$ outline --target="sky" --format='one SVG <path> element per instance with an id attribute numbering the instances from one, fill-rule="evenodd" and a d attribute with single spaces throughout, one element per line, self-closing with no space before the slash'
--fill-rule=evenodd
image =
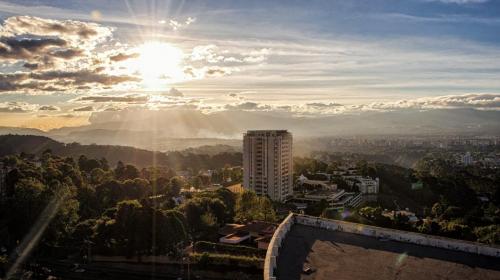
<path id="1" fill-rule="evenodd" d="M 358 114 L 367 111 L 450 108 L 454 109 L 499 110 L 500 103 L 500 0 L 481 0 L 261 1 L 110 1 L 90 0 L 30 1 L 0 1 L 0 126 L 30 127 L 45 130 L 63 127 L 86 125 L 101 112 L 134 109 L 133 113 L 163 110 L 194 110 L 208 114 L 226 110 L 275 112 L 310 118 L 328 115 Z"/>

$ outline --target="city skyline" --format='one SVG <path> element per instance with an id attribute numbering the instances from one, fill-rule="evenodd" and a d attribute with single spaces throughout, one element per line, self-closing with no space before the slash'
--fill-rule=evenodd
<path id="1" fill-rule="evenodd" d="M 1 58 L 0 73 L 0 126 L 28 127 L 46 130 L 63 127 L 88 125 L 112 117 L 121 119 L 167 111 L 209 114 L 226 111 L 242 114 L 246 112 L 267 114 L 273 117 L 314 118 L 329 116 L 360 115 L 376 112 L 432 111 L 437 109 L 487 111 L 498 111 L 500 103 L 498 74 L 500 49 L 497 33 L 500 22 L 497 17 L 500 6 L 497 0 L 422 0 L 382 1 L 348 1 L 276 2 L 216 1 L 109 1 L 0 1 Z M 484 118 L 495 121 L 496 115 Z"/>

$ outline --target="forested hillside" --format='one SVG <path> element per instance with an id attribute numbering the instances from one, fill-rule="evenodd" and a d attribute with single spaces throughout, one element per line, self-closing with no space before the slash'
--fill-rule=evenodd
<path id="1" fill-rule="evenodd" d="M 189 152 L 172 152 L 166 153 L 160 152 L 156 152 L 124 146 L 106 145 L 83 145 L 76 143 L 66 144 L 55 141 L 50 138 L 42 136 L 24 135 L 4 135 L 0 137 L 0 156 L 24 153 L 34 154 L 38 156 L 48 149 L 55 155 L 77 158 L 83 154 L 90 158 L 106 158 L 109 163 L 113 165 L 120 161 L 132 164 L 138 167 L 144 167 L 156 165 L 164 165 L 177 170 L 181 170 L 189 168 L 194 170 L 205 169 L 213 169 L 220 168 L 227 164 L 232 166 L 241 165 L 241 153 L 237 152 L 229 152 L 210 155 L 196 154 Z"/>

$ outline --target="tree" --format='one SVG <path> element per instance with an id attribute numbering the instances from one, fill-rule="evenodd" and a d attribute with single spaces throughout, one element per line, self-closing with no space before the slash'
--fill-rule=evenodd
<path id="1" fill-rule="evenodd" d="M 419 232 L 427 234 L 437 234 L 440 232 L 441 228 L 439 224 L 431 219 L 424 219 L 421 225 L 417 228 Z"/>
<path id="2" fill-rule="evenodd" d="M 362 176 L 367 176 L 369 175 L 368 170 L 368 164 L 366 160 L 361 160 L 356 163 L 356 167 L 358 171 L 359 171 Z"/>
<path id="3" fill-rule="evenodd" d="M 217 236 L 217 231 L 219 226 L 217 222 L 217 218 L 210 212 L 205 212 L 201 217 L 201 234 L 200 238 L 204 240 L 215 240 Z"/>
<path id="4" fill-rule="evenodd" d="M 214 224 L 220 225 L 229 219 L 226 216 L 226 207 L 222 201 L 218 198 L 204 197 L 196 197 L 189 200 L 182 205 L 180 209 L 185 215 L 187 223 L 193 234 L 198 238 L 203 235 L 204 225 L 202 219 L 203 215 L 210 215 L 211 220 L 213 218 Z"/>
<path id="5" fill-rule="evenodd" d="M 144 238 L 143 233 L 147 232 L 150 228 L 144 228 L 140 226 L 144 218 L 142 209 L 142 205 L 136 200 L 129 200 L 127 201 L 123 201 L 117 204 L 116 221 L 116 225 L 117 229 L 121 232 L 122 238 L 121 242 L 123 242 L 125 246 L 128 256 L 132 256 L 136 255 L 141 252 L 145 247 L 141 246 Z"/>
<path id="6" fill-rule="evenodd" d="M 500 244 L 500 225 L 488 225 L 490 226 L 478 227 L 474 229 L 474 233 L 477 237 L 477 240 L 480 242 L 490 244 Z"/>
<path id="7" fill-rule="evenodd" d="M 184 188 L 186 184 L 184 180 L 180 177 L 176 176 L 170 180 L 170 182 L 168 190 L 168 195 L 171 197 L 175 197 L 179 195 L 182 188 Z"/>
<path id="8" fill-rule="evenodd" d="M 276 213 L 275 213 L 273 205 L 271 201 L 268 197 L 259 197 L 259 209 L 257 219 L 260 220 L 271 222 L 275 222 L 276 220 Z"/>
<path id="9" fill-rule="evenodd" d="M 99 161 L 95 159 L 88 159 L 85 155 L 81 155 L 78 160 L 78 163 L 79 169 L 87 173 L 96 168 L 101 168 L 101 161 Z"/>
<path id="10" fill-rule="evenodd" d="M 115 177 L 116 179 L 121 180 L 125 175 L 125 166 L 123 162 L 122 161 L 118 161 L 115 169 L 114 170 Z"/>
<path id="11" fill-rule="evenodd" d="M 139 178 L 140 176 L 139 170 L 134 166 L 130 164 L 127 164 L 123 170 L 123 173 L 118 179 L 122 180 Z"/>
<path id="12" fill-rule="evenodd" d="M 88 219 L 80 222 L 76 225 L 74 230 L 72 234 L 72 238 L 77 246 L 81 246 L 92 240 L 94 237 L 96 228 L 97 220 L 95 219 Z"/>
<path id="13" fill-rule="evenodd" d="M 203 186 L 202 178 L 201 180 L 200 176 L 194 176 L 191 181 L 191 184 L 194 188 L 199 189 Z"/>
<path id="14" fill-rule="evenodd" d="M 259 197 L 252 191 L 245 190 L 245 191 L 239 194 L 236 200 L 235 220 L 242 222 L 247 222 L 253 220 L 262 220 L 275 222 L 276 216 L 272 203 L 268 197 Z"/>
<path id="15" fill-rule="evenodd" d="M 111 179 L 109 175 L 103 169 L 99 168 L 95 168 L 91 170 L 90 175 L 90 183 L 94 185 L 97 185 L 102 183 L 106 180 Z"/>
<path id="16" fill-rule="evenodd" d="M 431 214 L 432 212 L 433 217 L 437 217 L 436 218 L 440 217 L 443 213 L 443 207 L 441 203 L 437 202 L 432 206 Z"/>
<path id="17" fill-rule="evenodd" d="M 235 219 L 238 221 L 247 221 L 252 220 L 255 215 L 255 206 L 257 201 L 257 197 L 254 191 L 244 190 L 243 192 L 239 194 L 236 203 Z"/>
<path id="18" fill-rule="evenodd" d="M 442 215 L 442 219 L 453 219 L 463 217 L 465 213 L 464 212 L 462 209 L 462 208 L 454 206 L 448 206 Z"/>

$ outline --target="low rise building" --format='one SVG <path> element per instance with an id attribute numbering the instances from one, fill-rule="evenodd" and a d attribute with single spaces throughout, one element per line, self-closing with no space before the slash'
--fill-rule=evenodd
<path id="1" fill-rule="evenodd" d="M 240 244 L 246 241 L 251 242 L 255 242 L 257 247 L 264 246 L 263 242 L 266 242 L 264 237 L 272 236 L 277 227 L 277 225 L 273 223 L 262 221 L 253 221 L 244 225 L 242 224 L 227 224 L 219 230 L 219 236 L 220 234 L 219 242 L 229 244 Z M 261 243 L 259 246 L 259 242 Z"/>
<path id="2" fill-rule="evenodd" d="M 297 180 L 297 183 L 301 186 L 309 185 L 310 186 L 321 188 L 327 190 L 336 190 L 338 185 L 330 183 L 330 181 L 328 180 L 314 180 L 308 179 L 306 176 L 302 175 L 301 174 Z"/>
<path id="3" fill-rule="evenodd" d="M 350 175 L 346 176 L 342 176 L 342 177 L 350 187 L 357 186 L 359 191 L 363 194 L 377 194 L 379 191 L 379 178 L 372 179 L 371 177 L 365 177 L 358 175 Z"/>

